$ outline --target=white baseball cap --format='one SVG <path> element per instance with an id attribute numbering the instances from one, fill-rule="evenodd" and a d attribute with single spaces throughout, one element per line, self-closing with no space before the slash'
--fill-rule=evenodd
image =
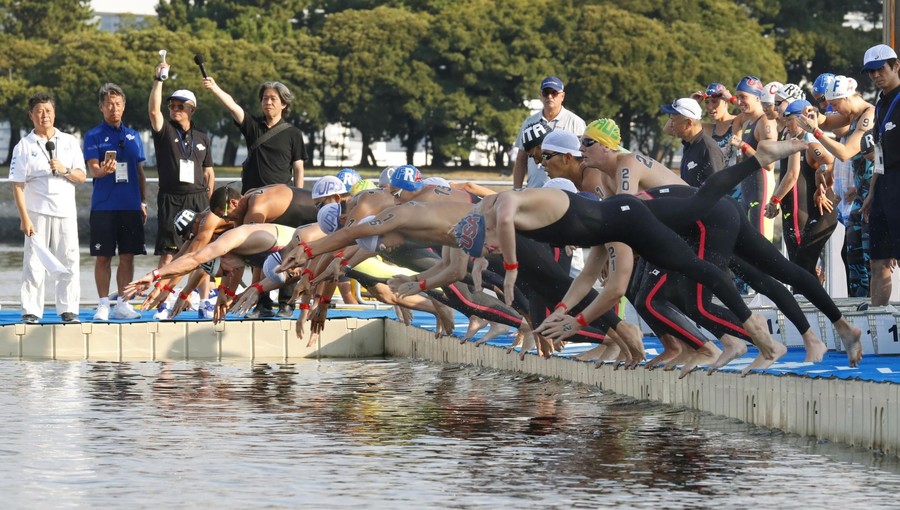
<path id="1" fill-rule="evenodd" d="M 884 44 L 880 44 L 870 48 L 865 52 L 864 59 L 864 64 L 862 68 L 862 72 L 879 69 L 885 65 L 887 60 L 898 58 L 894 49 Z"/>
<path id="2" fill-rule="evenodd" d="M 691 98 L 681 98 L 676 100 L 670 105 L 661 106 L 660 109 L 663 113 L 674 115 L 679 114 L 691 119 L 698 120 L 702 119 L 702 110 L 698 102 Z"/>
<path id="3" fill-rule="evenodd" d="M 171 99 L 181 100 L 186 103 L 191 103 L 197 109 L 198 103 L 196 97 L 194 93 L 185 89 L 181 89 L 177 90 L 167 98 L 167 101 Z"/>
<path id="4" fill-rule="evenodd" d="M 564 154 L 567 153 L 577 157 L 583 156 L 580 150 L 581 143 L 578 137 L 573 133 L 561 130 L 554 130 L 547 134 L 541 144 L 541 150 L 544 151 L 560 153 Z"/>
<path id="5" fill-rule="evenodd" d="M 834 76 L 834 82 L 825 92 L 825 96 L 828 101 L 849 97 L 856 93 L 857 85 L 857 80 L 842 75 Z"/>

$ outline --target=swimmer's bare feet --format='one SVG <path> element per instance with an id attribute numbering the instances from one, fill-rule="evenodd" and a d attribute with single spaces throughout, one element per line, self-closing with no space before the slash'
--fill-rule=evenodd
<path id="1" fill-rule="evenodd" d="M 620 352 L 620 348 L 618 344 L 610 339 L 609 335 L 604 343 L 606 349 L 601 356 L 596 362 L 596 368 L 602 367 L 605 363 L 610 362 L 614 362 L 618 357 Z"/>
<path id="2" fill-rule="evenodd" d="M 524 361 L 526 354 L 536 347 L 536 343 L 535 334 L 529 330 L 528 334 L 523 337 L 522 346 L 520 350 L 519 357 L 520 361 Z"/>
<path id="3" fill-rule="evenodd" d="M 551 341 L 547 338 L 542 335 L 534 334 L 537 339 L 537 350 L 538 355 L 548 360 L 552 355 L 553 349 L 553 345 Z"/>
<path id="4" fill-rule="evenodd" d="M 666 364 L 680 354 L 683 350 L 683 346 L 681 342 L 671 334 L 662 334 L 659 338 L 663 346 L 663 352 L 657 355 L 645 365 L 645 368 L 652 369 Z"/>
<path id="5" fill-rule="evenodd" d="M 807 332 L 802 335 L 806 351 L 805 362 L 821 362 L 828 350 L 828 349 L 824 342 L 814 333 L 811 327 Z"/>
<path id="6" fill-rule="evenodd" d="M 455 319 L 453 310 L 446 306 L 436 302 L 435 307 L 435 316 L 442 334 L 446 336 L 452 336 L 455 328 Z"/>
<path id="7" fill-rule="evenodd" d="M 761 354 L 756 357 L 753 362 L 742 370 L 742 376 L 746 377 L 751 371 L 756 369 L 763 370 L 768 368 L 779 359 L 787 353 L 787 347 L 780 343 L 775 343 L 771 360 Z"/>
<path id="8" fill-rule="evenodd" d="M 630 368 L 635 368 L 642 361 L 646 359 L 643 341 L 643 334 L 640 328 L 626 322 L 622 321 L 616 328 L 615 332 L 628 349 L 632 359 Z"/>
<path id="9" fill-rule="evenodd" d="M 733 336 L 729 335 L 723 335 L 720 340 L 723 347 L 720 355 L 717 360 L 710 364 L 709 374 L 711 375 L 715 370 L 723 367 L 732 361 L 744 355 L 747 351 L 747 347 L 744 341 Z"/>
<path id="10" fill-rule="evenodd" d="M 863 356 L 861 341 L 861 330 L 848 322 L 844 317 L 833 323 L 835 330 L 841 338 L 848 357 L 848 363 L 850 367 L 857 367 Z"/>
<path id="11" fill-rule="evenodd" d="M 467 331 L 462 340 L 461 343 L 463 343 L 474 337 L 474 335 L 484 327 L 488 325 L 488 321 L 487 320 L 473 315 L 469 317 L 469 324 L 467 328 Z"/>
<path id="12" fill-rule="evenodd" d="M 682 351 L 675 357 L 666 363 L 664 370 L 667 371 L 673 371 L 677 366 L 682 365 L 692 357 L 695 352 L 689 349 L 682 349 Z"/>
<path id="13" fill-rule="evenodd" d="M 519 329 L 518 329 L 516 337 L 509 347 L 507 348 L 506 353 L 509 354 L 513 352 L 514 348 L 522 345 L 526 336 L 530 335 L 530 329 L 524 329 L 527 323 L 523 322 Z"/>
<path id="14" fill-rule="evenodd" d="M 808 148 L 808 143 L 804 141 L 795 139 L 780 141 L 767 140 L 759 142 L 756 150 L 755 157 L 762 167 L 785 158 L 792 154 Z"/>
<path id="15" fill-rule="evenodd" d="M 762 315 L 754 313 L 743 324 L 743 326 L 751 338 L 754 344 L 759 349 L 762 356 L 767 359 L 772 359 L 777 350 L 775 346 L 776 342 L 772 339 L 768 329 L 768 324 L 766 320 Z"/>
<path id="16" fill-rule="evenodd" d="M 484 336 L 475 343 L 476 346 L 480 346 L 489 341 L 497 337 L 505 334 L 509 331 L 510 327 L 507 325 L 494 322 L 491 322 L 489 329 Z"/>
<path id="17" fill-rule="evenodd" d="M 589 350 L 574 356 L 574 359 L 581 361 L 589 361 L 595 359 L 602 359 L 603 354 L 607 347 L 605 344 L 601 344 Z"/>
<path id="18" fill-rule="evenodd" d="M 701 365 L 708 365 L 716 361 L 722 352 L 713 342 L 707 342 L 700 348 L 693 352 L 692 356 L 687 360 L 685 362 L 681 370 L 681 374 L 679 376 L 679 380 L 690 374 L 695 368 Z"/>

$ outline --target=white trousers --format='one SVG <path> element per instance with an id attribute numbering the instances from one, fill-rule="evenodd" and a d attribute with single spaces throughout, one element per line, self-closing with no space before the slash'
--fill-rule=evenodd
<path id="1" fill-rule="evenodd" d="M 29 216 L 34 226 L 35 232 L 34 236 L 25 238 L 23 264 L 23 283 L 21 294 L 23 314 L 32 314 L 43 318 L 45 291 L 45 280 L 48 271 L 40 261 L 34 251 L 34 245 L 39 244 L 46 248 L 66 267 L 70 270 L 72 274 L 54 273 L 50 275 L 55 282 L 56 313 L 61 314 L 67 312 L 78 314 L 80 297 L 80 260 L 77 217 L 65 218 L 44 215 L 29 210 Z"/>

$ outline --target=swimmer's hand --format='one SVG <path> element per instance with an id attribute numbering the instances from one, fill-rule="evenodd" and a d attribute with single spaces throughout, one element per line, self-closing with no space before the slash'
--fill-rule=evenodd
<path id="1" fill-rule="evenodd" d="M 518 269 L 509 269 L 511 270 L 506 270 L 504 278 L 504 300 L 507 306 L 512 306 L 514 295 L 515 284 L 517 279 Z"/>
<path id="2" fill-rule="evenodd" d="M 471 272 L 475 289 L 477 293 L 483 291 L 483 284 L 482 275 L 483 271 L 487 269 L 488 265 L 488 261 L 483 257 L 479 257 L 474 260 L 472 270 Z"/>
<path id="3" fill-rule="evenodd" d="M 765 218 L 772 219 L 778 216 L 779 210 L 779 205 L 775 203 L 770 201 L 770 202 L 766 204 L 765 211 Z"/>
<path id="4" fill-rule="evenodd" d="M 239 316 L 245 316 L 257 303 L 260 295 L 256 287 L 250 286 L 239 296 L 230 309 L 231 312 Z"/>
<path id="5" fill-rule="evenodd" d="M 557 315 L 554 313 L 555 320 L 551 321 L 549 316 L 534 332 L 546 336 L 555 340 L 563 340 L 572 336 L 583 327 L 577 321 L 576 317 L 565 314 Z"/>

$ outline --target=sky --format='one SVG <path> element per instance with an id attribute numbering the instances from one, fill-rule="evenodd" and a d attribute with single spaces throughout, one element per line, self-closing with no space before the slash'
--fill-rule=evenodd
<path id="1" fill-rule="evenodd" d="M 130 0 L 126 2 L 119 0 L 91 0 L 91 6 L 95 12 L 120 13 L 129 13 L 141 15 L 156 15 L 155 9 L 160 0 Z"/>

